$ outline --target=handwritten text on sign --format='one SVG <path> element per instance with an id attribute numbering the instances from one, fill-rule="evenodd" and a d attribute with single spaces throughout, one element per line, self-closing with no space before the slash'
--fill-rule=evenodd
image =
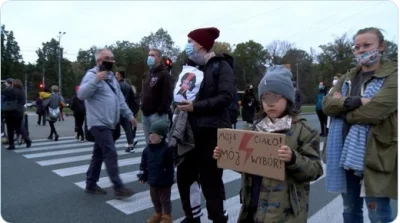
<path id="1" fill-rule="evenodd" d="M 218 161 L 218 166 L 221 168 L 234 170 L 253 174 L 270 178 L 281 180 L 285 179 L 285 163 L 279 159 L 277 151 L 285 142 L 285 135 L 281 134 L 267 133 L 241 130 L 225 129 L 218 129 L 218 146 L 221 150 L 221 157 Z"/>

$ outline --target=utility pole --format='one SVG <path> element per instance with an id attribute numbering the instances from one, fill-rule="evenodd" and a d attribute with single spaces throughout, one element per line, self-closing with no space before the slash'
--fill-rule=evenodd
<path id="1" fill-rule="evenodd" d="M 27 91 L 28 93 L 27 82 L 28 82 L 27 79 L 27 73 L 25 73 L 25 82 L 24 80 L 25 84 L 24 82 L 25 91 L 25 95 L 26 103 L 27 103 L 28 99 L 27 96 L 28 98 L 27 94 L 28 96 Z"/>
<path id="2" fill-rule="evenodd" d="M 42 67 L 42 83 L 44 87 L 46 86 L 45 83 L 45 73 L 44 62 L 43 60 Z"/>
<path id="3" fill-rule="evenodd" d="M 297 89 L 300 89 L 299 80 L 299 74 L 298 65 L 298 61 L 296 64 L 296 77 Z"/>
<path id="4" fill-rule="evenodd" d="M 58 71 L 58 84 L 60 95 L 62 95 L 62 85 L 61 68 L 62 51 L 61 48 L 61 39 L 62 35 L 65 35 L 66 33 L 67 32 L 62 32 L 60 31 L 58 36 L 59 44 L 59 50 Z"/>

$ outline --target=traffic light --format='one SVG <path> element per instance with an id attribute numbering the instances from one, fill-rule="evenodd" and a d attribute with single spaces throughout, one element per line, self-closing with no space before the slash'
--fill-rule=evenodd
<path id="1" fill-rule="evenodd" d="M 41 82 L 39 86 L 42 90 L 43 88 L 43 84 Z"/>

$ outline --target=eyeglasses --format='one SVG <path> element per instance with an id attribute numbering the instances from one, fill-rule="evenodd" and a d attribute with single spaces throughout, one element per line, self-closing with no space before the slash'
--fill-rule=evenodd
<path id="1" fill-rule="evenodd" d="M 270 92 L 266 93 L 264 93 L 261 99 L 264 102 L 268 104 L 273 104 L 278 102 L 282 97 L 281 95 Z"/>
<path id="2" fill-rule="evenodd" d="M 368 42 L 367 43 L 359 44 L 353 46 L 352 48 L 353 52 L 361 51 L 360 50 L 361 48 L 365 49 L 369 49 L 371 46 L 375 44 L 376 43 L 372 43 Z"/>

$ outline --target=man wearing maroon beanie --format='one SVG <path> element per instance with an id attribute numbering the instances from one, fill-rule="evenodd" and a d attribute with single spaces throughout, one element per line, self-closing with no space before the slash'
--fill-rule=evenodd
<path id="1" fill-rule="evenodd" d="M 191 31 L 188 35 L 188 42 L 185 49 L 189 59 L 203 67 L 204 78 L 196 98 L 193 102 L 185 101 L 182 105 L 178 105 L 179 110 L 188 112 L 188 122 L 193 131 L 195 144 L 194 148 L 185 154 L 182 162 L 177 165 L 177 183 L 181 198 L 182 204 L 186 217 L 182 222 L 200 222 L 201 211 L 200 194 L 200 184 L 207 204 L 208 218 L 215 223 L 226 223 L 228 219 L 223 203 L 225 199 L 225 195 L 224 184 L 222 180 L 223 170 L 218 168 L 216 160 L 213 159 L 213 151 L 217 144 L 217 128 L 231 128 L 231 122 L 229 117 L 228 108 L 232 102 L 235 94 L 233 66 L 233 58 L 228 55 L 217 55 L 211 51 L 215 41 L 219 36 L 220 31 L 216 28 L 204 28 Z"/>

